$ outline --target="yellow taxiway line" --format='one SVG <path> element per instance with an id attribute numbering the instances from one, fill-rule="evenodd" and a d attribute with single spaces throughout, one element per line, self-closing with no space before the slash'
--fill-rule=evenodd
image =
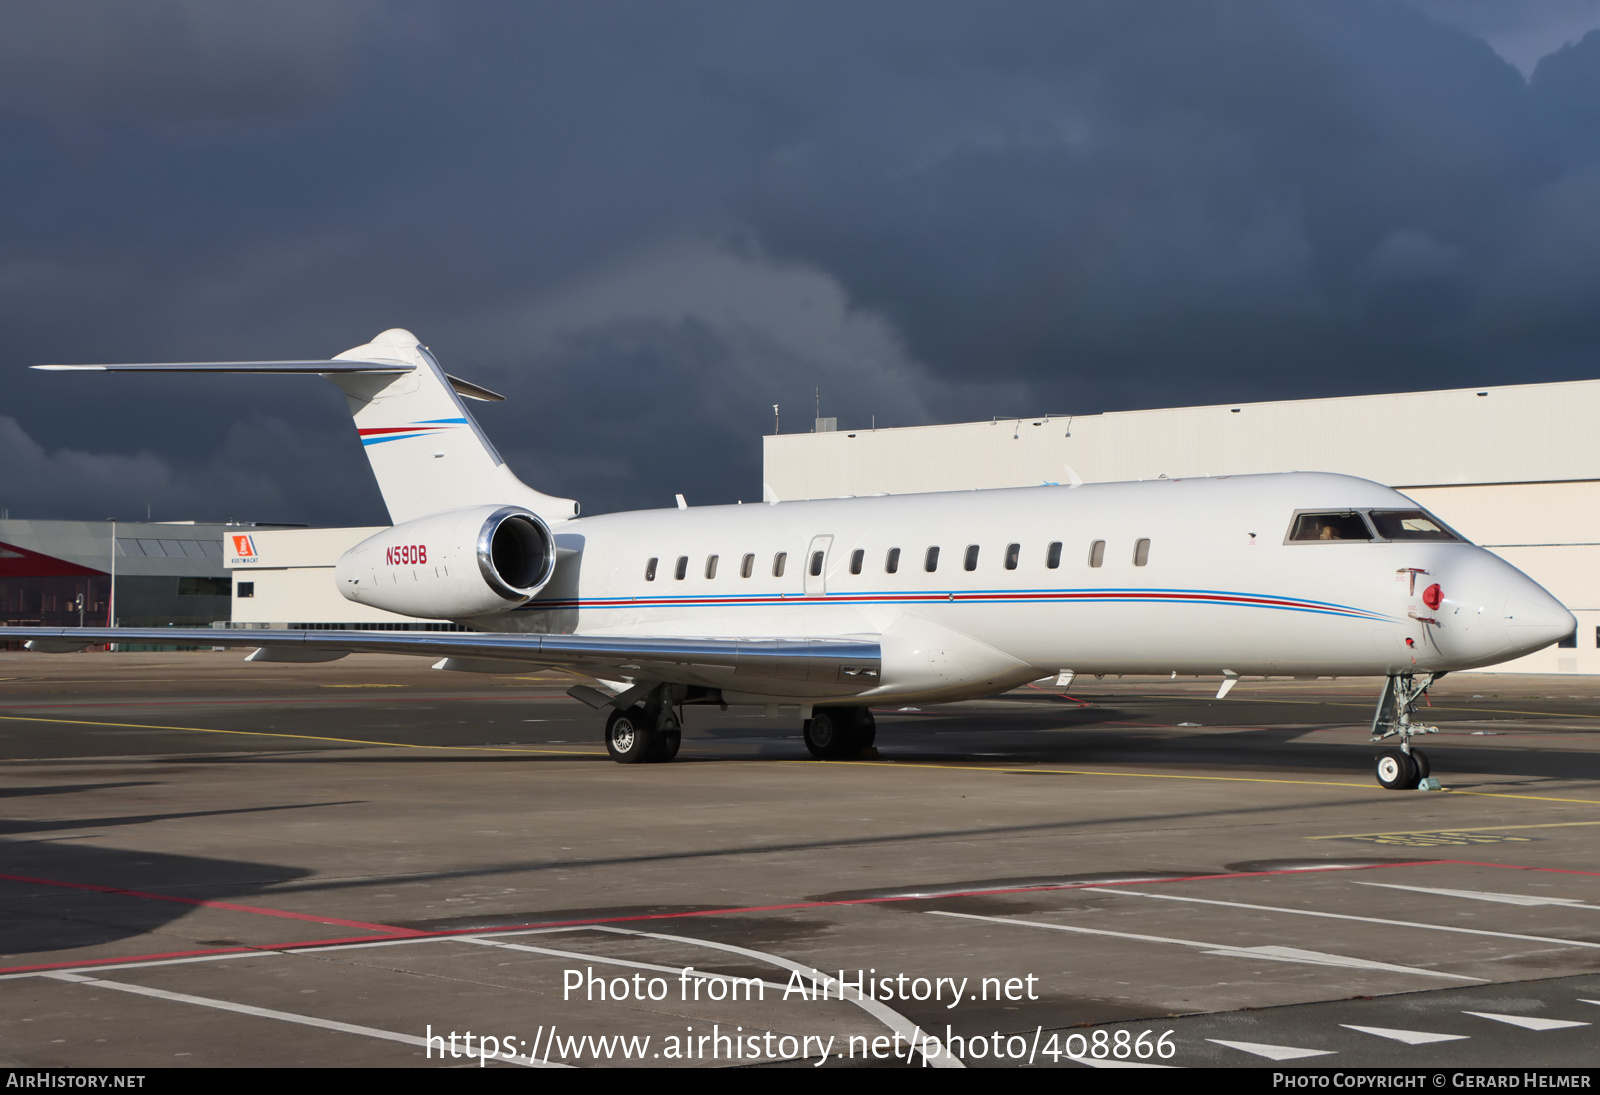
<path id="1" fill-rule="evenodd" d="M 1256 777 L 1237 777 L 1141 772 L 1074 770 L 996 766 L 957 765 L 889 761 L 892 767 L 1012 773 L 1098 776 L 1118 776 L 1133 779 L 1161 779 L 1284 784 L 1339 787 L 1369 790 L 1381 790 L 1372 784 L 1315 780 L 1302 780 Z M 1600 806 L 1600 801 L 1495 792 L 1458 791 L 1443 787 L 1442 793 L 1584 804 Z M 851 765 L 883 765 L 884 761 L 832 761 L 824 763 Z M 817 762 L 792 761 L 797 764 Z"/>
<path id="2" fill-rule="evenodd" d="M 161 725 L 135 724 L 82 720 L 73 720 L 0 715 L 0 721 L 21 721 L 71 725 L 162 730 L 331 742 L 385 747 L 455 751 L 528 753 L 596 757 L 604 758 L 607 754 L 586 751 L 556 750 L 517 747 L 475 746 L 456 746 L 385 742 L 303 734 L 294 734 Z"/>

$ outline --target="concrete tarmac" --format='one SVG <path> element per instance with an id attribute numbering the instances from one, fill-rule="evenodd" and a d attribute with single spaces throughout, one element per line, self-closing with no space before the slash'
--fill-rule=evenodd
<path id="1" fill-rule="evenodd" d="M 1444 792 L 1386 792 L 1374 782 L 1367 728 L 1379 681 L 1243 681 L 1221 702 L 1214 681 L 1105 678 L 960 704 L 877 709 L 877 757 L 822 763 L 806 754 L 797 718 L 688 707 L 681 754 L 670 764 L 617 766 L 600 745 L 601 716 L 563 694 L 573 681 L 556 673 L 506 678 L 432 672 L 421 659 L 360 655 L 325 665 L 245 665 L 237 653 L 0 654 L 0 1067 L 409 1066 L 423 1067 L 866 1066 L 1597 1066 L 1600 1051 L 1600 680 L 1464 673 L 1435 687 L 1426 749 Z"/>

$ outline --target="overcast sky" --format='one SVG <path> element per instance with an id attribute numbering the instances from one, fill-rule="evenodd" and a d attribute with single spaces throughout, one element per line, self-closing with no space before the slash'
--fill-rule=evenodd
<path id="1" fill-rule="evenodd" d="M 582 500 L 585 512 L 760 498 L 760 441 L 780 403 L 785 432 L 809 428 L 815 404 L 850 428 L 1026 415 L 1590 378 L 1600 365 L 1600 0 L 1329 0 L 1320 3 L 1159 0 L 528 3 L 297 0 L 0 0 L 0 505 L 17 517 L 232 518 L 329 524 L 382 523 L 384 513 L 337 391 L 314 378 L 122 377 L 28 372 L 36 363 L 328 357 L 394 325 L 412 329 L 452 372 L 510 395 L 507 404 L 472 406 L 516 471 L 534 487 Z"/>

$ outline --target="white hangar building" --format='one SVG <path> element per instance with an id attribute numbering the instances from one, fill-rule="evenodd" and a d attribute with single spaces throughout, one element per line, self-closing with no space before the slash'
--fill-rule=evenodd
<path id="1" fill-rule="evenodd" d="M 1580 627 L 1562 644 L 1495 668 L 1500 671 L 1600 674 L 1600 430 L 1600 380 L 1354 397 L 1019 418 L 909 428 L 840 430 L 823 418 L 814 432 L 765 437 L 763 481 L 768 494 L 782 500 L 978 489 L 1082 482 L 1106 482 L 1288 471 L 1329 471 L 1354 475 L 1398 488 L 1477 544 L 1492 550 L 1542 584 L 1577 616 Z"/>
<path id="2" fill-rule="evenodd" d="M 1018 418 L 909 428 L 840 430 L 823 418 L 814 432 L 765 437 L 762 481 L 768 494 L 784 500 L 1058 484 L 1219 475 L 1302 470 L 1344 472 L 1399 488 L 1475 542 L 1496 552 L 1541 583 L 1577 615 L 1580 628 L 1561 645 L 1495 668 L 1503 672 L 1600 673 L 1600 434 L 1600 381 L 1574 382 L 1310 400 Z M 227 552 L 233 579 L 232 627 L 445 630 L 455 625 L 406 617 L 348 602 L 335 589 L 332 570 L 340 555 L 379 528 L 253 530 L 249 555 Z"/>

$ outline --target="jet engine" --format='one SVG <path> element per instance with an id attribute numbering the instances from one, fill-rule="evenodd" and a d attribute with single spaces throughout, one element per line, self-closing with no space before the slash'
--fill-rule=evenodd
<path id="1" fill-rule="evenodd" d="M 538 515 L 520 507 L 488 505 L 448 511 L 396 525 L 345 551 L 335 568 L 335 580 L 341 593 L 350 601 L 405 615 L 429 618 L 457 618 L 508 612 L 532 599 L 550 580 L 556 559 L 555 541 L 548 526 Z"/>

